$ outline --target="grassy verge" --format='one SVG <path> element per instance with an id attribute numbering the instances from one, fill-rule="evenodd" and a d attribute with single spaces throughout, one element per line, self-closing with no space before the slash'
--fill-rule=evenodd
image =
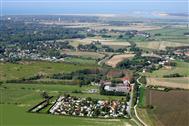
<path id="1" fill-rule="evenodd" d="M 152 115 L 151 117 L 146 108 L 141 108 L 137 107 L 136 109 L 137 109 L 138 116 L 147 124 L 150 126 L 155 126 L 155 122 L 154 121 L 156 120 L 152 120 Z"/>
<path id="2" fill-rule="evenodd" d="M 139 101 L 138 106 L 141 107 L 141 108 L 146 106 L 145 103 L 145 94 L 146 88 L 143 86 L 141 86 L 139 90 L 140 92 Z"/>

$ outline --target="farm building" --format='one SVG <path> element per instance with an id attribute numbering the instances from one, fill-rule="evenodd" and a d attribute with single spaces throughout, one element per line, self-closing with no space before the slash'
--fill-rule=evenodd
<path id="1" fill-rule="evenodd" d="M 130 82 L 128 78 L 122 78 L 123 83 L 114 84 L 116 85 L 114 86 L 113 87 L 111 82 L 104 82 L 103 85 L 105 85 L 104 88 L 104 90 L 109 91 L 121 92 L 125 93 L 129 93 L 131 91 L 131 87 Z"/>

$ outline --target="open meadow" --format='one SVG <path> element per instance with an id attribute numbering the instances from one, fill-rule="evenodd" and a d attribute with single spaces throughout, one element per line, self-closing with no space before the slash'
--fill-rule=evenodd
<path id="1" fill-rule="evenodd" d="M 80 64 L 62 63 L 64 62 L 57 63 L 53 62 L 37 61 L 22 61 L 24 62 L 16 63 L 5 63 L 1 62 L 0 65 L 0 80 L 4 80 L 19 79 L 24 77 L 28 77 L 39 74 L 46 75 L 50 75 L 56 73 L 67 73 L 83 69 L 89 68 L 93 68 L 97 65 L 91 64 Z"/>
<path id="2" fill-rule="evenodd" d="M 94 52 L 90 52 L 84 51 L 86 52 L 78 51 L 64 51 L 63 53 L 68 55 L 75 56 L 76 56 L 87 59 L 88 58 L 93 59 L 97 60 L 95 59 L 100 59 L 104 57 L 105 55 L 101 53 Z"/>
<path id="3" fill-rule="evenodd" d="M 161 50 L 166 50 L 166 47 L 176 47 L 185 46 L 189 46 L 189 43 L 183 43 L 168 41 L 148 41 L 144 42 L 138 42 L 136 43 L 138 47 L 146 49 Z"/>
<path id="4" fill-rule="evenodd" d="M 41 95 L 43 92 L 47 92 L 49 96 L 54 96 L 52 99 L 50 104 L 52 105 L 53 103 L 59 95 L 63 95 L 68 93 L 72 96 L 75 96 L 85 98 L 90 97 L 96 99 L 108 99 L 106 100 L 121 99 L 125 97 L 119 96 L 107 96 L 99 94 L 99 87 L 90 85 L 81 87 L 78 85 L 68 85 L 67 83 L 63 83 L 59 84 L 58 81 L 51 80 L 48 84 L 43 83 L 39 81 L 40 82 L 35 81 L 31 83 L 0 83 L 0 100 L 1 122 L 1 126 L 51 126 L 55 125 L 60 126 L 92 126 L 96 125 L 105 126 L 116 126 L 114 125 L 122 126 L 126 126 L 135 125 L 134 121 L 127 119 L 103 119 L 91 118 L 79 117 L 63 116 L 59 116 L 47 114 L 48 109 L 50 105 L 39 113 L 31 113 L 27 112 L 29 108 L 33 107 L 35 105 L 44 100 Z M 10 63 L 0 63 L 1 69 L 1 81 L 4 81 L 12 79 L 17 79 L 25 77 L 29 77 L 37 74 L 41 74 L 50 75 L 56 73 L 61 73 L 63 72 L 68 73 L 79 70 L 89 68 L 96 68 L 97 66 L 93 64 L 79 63 L 75 64 L 69 63 L 56 63 L 41 61 L 32 61 L 30 62 L 26 61 L 15 63 L 16 64 Z M 97 92 L 91 94 L 90 90 L 96 90 Z M 44 80 L 45 82 L 49 80 Z M 54 83 L 49 83 L 52 81 Z"/>
<path id="5" fill-rule="evenodd" d="M 181 61 L 176 61 L 176 66 L 168 68 L 167 67 L 163 67 L 158 70 L 154 71 L 151 73 L 148 72 L 144 74 L 145 76 L 150 77 L 158 77 L 156 78 L 160 77 L 164 77 L 162 76 L 172 74 L 178 73 L 186 77 L 189 76 L 189 72 L 188 67 L 189 67 L 189 63 Z"/>
<path id="6" fill-rule="evenodd" d="M 186 26 L 184 27 L 176 27 L 172 28 L 174 27 L 167 28 L 167 27 L 161 29 L 153 30 L 146 31 L 152 34 L 152 35 L 156 35 L 154 37 L 154 39 L 164 41 L 168 41 L 169 43 L 169 41 L 173 43 L 175 42 L 176 43 L 183 43 L 188 44 L 188 42 L 189 36 L 184 35 L 184 33 L 188 33 L 189 31 L 189 30 Z M 160 35 L 157 35 L 158 34 Z"/>
<path id="7" fill-rule="evenodd" d="M 38 84 L 30 84 L 18 83 L 20 84 L 13 83 L 9 83 L 11 84 L 5 83 L 7 84 L 1 84 L 0 87 L 0 111 L 3 113 L 0 115 L 1 121 L 1 125 L 4 126 L 51 126 L 55 125 L 60 126 L 81 126 L 79 125 L 90 126 L 96 125 L 105 126 L 123 126 L 127 125 L 129 126 L 132 124 L 134 125 L 132 121 L 128 119 L 104 119 L 77 117 L 65 116 L 61 116 L 51 115 L 47 114 L 47 110 L 39 113 L 31 113 L 27 112 L 27 110 L 37 104 L 43 100 L 44 100 L 41 95 L 44 91 L 48 93 L 48 95 L 53 96 L 52 103 L 59 95 L 63 95 L 64 93 L 68 93 L 72 95 L 72 96 L 83 97 L 87 97 L 103 99 L 108 99 L 106 100 L 115 99 L 120 99 L 123 97 L 117 96 L 103 96 L 98 93 L 99 92 L 92 94 L 88 92 L 90 89 L 94 89 L 98 90 L 98 86 L 82 86 L 82 87 L 70 85 Z M 75 90 L 80 91 L 82 91 L 82 93 L 74 93 Z"/>
<path id="8" fill-rule="evenodd" d="M 66 57 L 68 58 L 64 58 L 64 62 L 69 63 L 83 64 L 86 64 L 93 65 L 97 64 L 96 60 L 92 59 L 81 58 L 71 57 Z"/>
<path id="9" fill-rule="evenodd" d="M 59 116 L 47 114 L 28 113 L 23 107 L 19 107 L 14 105 L 0 105 L 0 111 L 4 113 L 0 114 L 1 122 L 0 121 L 1 126 L 56 126 L 82 126 L 98 126 L 96 125 L 103 126 L 131 126 L 131 124 L 134 126 L 135 126 L 131 120 L 127 119 L 105 119 L 87 118 L 79 117 L 63 116 Z"/>
<path id="10" fill-rule="evenodd" d="M 42 97 L 41 95 L 44 91 L 48 93 L 48 94 L 56 97 L 63 94 L 68 93 L 74 96 L 83 97 L 89 97 L 103 99 L 120 99 L 124 97 L 118 96 L 110 96 L 100 95 L 99 92 L 99 88 L 96 86 L 85 86 L 79 87 L 79 85 L 53 84 L 45 84 L 41 83 L 35 84 L 15 83 L 7 83 L 5 84 L 1 84 L 0 89 L 0 97 L 1 95 L 0 103 L 9 104 L 13 104 L 21 106 L 26 106 L 30 107 L 42 101 Z M 94 89 L 98 91 L 95 93 L 90 93 L 89 90 L 92 90 L 90 89 Z M 79 92 L 80 93 L 75 93 L 75 91 Z"/>

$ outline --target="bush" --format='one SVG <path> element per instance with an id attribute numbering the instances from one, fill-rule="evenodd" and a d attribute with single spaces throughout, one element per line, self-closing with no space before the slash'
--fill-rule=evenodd
<path id="1" fill-rule="evenodd" d="M 146 84 L 147 82 L 146 77 L 144 76 L 142 76 L 139 81 L 143 84 Z"/>
<path id="2" fill-rule="evenodd" d="M 175 73 L 173 74 L 165 75 L 162 77 L 166 78 L 179 77 L 183 77 L 185 76 L 178 74 L 180 73 Z"/>
<path id="3" fill-rule="evenodd" d="M 155 108 L 151 105 L 147 105 L 147 108 L 151 109 Z"/>
<path id="4" fill-rule="evenodd" d="M 83 92 L 79 90 L 76 90 L 72 91 L 72 93 L 81 93 Z"/>

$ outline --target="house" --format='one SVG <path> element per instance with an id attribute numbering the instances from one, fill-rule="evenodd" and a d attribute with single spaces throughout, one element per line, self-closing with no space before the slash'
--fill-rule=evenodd
<path id="1" fill-rule="evenodd" d="M 50 109 L 49 112 L 53 114 L 60 115 L 66 115 L 81 116 L 96 117 L 113 118 L 118 117 L 122 117 L 126 118 L 127 116 L 126 110 L 127 106 L 128 105 L 124 103 L 126 102 L 121 102 L 118 100 L 111 100 L 113 101 L 105 100 L 97 100 L 97 102 L 93 100 L 88 100 L 85 98 L 78 98 L 70 96 L 60 96 L 53 105 Z"/>

